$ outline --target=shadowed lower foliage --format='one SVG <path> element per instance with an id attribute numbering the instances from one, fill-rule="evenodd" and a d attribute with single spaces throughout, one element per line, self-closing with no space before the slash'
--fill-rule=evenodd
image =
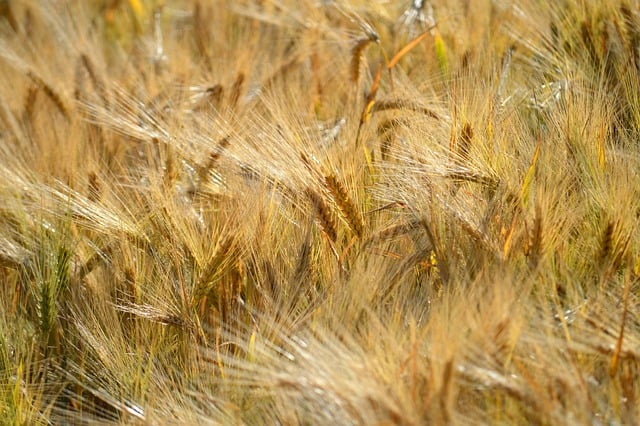
<path id="1" fill-rule="evenodd" d="M 269 424 L 410 425 L 433 424 L 635 424 L 640 422 L 640 175 L 640 7 L 637 1 L 408 1 L 0 0 L 0 417 L 5 424 Z"/>

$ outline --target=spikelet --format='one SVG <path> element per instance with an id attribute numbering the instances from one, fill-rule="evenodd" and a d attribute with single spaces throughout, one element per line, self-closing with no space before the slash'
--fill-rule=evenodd
<path id="1" fill-rule="evenodd" d="M 350 70 L 351 80 L 355 83 L 359 82 L 360 70 L 360 64 L 363 54 L 365 50 L 375 39 L 370 36 L 358 40 L 356 44 L 353 48 L 351 54 L 351 61 Z"/>
<path id="2" fill-rule="evenodd" d="M 292 284 L 298 284 L 306 281 L 311 274 L 311 256 L 312 252 L 311 237 L 311 228 L 312 222 L 310 222 L 304 241 L 301 244 L 298 251 L 296 266 L 292 275 Z"/>
<path id="3" fill-rule="evenodd" d="M 442 377 L 442 383 L 439 395 L 439 404 L 442 416 L 445 424 L 449 424 L 451 421 L 451 401 L 452 383 L 454 379 L 453 375 L 454 373 L 454 359 L 450 359 L 446 362 Z"/>
<path id="4" fill-rule="evenodd" d="M 627 36 L 620 38 L 628 39 L 627 49 L 631 51 L 633 63 L 637 71 L 640 71 L 640 52 L 638 48 L 638 45 L 640 41 L 640 33 L 637 21 L 634 17 L 632 11 L 627 4 L 623 3 L 620 7 L 620 11 L 625 25 Z"/>
<path id="5" fill-rule="evenodd" d="M 76 276 L 76 280 L 80 282 L 88 275 L 99 265 L 106 262 L 113 253 L 116 248 L 116 243 L 107 244 L 104 248 L 98 250 L 83 263 L 77 270 Z"/>
<path id="6" fill-rule="evenodd" d="M 167 148 L 167 152 L 164 166 L 163 183 L 164 187 L 168 189 L 172 187 L 176 179 L 178 173 L 176 168 L 174 155 L 172 147 L 169 145 Z"/>
<path id="7" fill-rule="evenodd" d="M 393 140 L 394 135 L 393 134 L 395 129 L 407 125 L 407 120 L 403 118 L 395 118 L 382 121 L 378 126 L 376 132 L 378 136 L 381 140 L 380 147 L 381 155 L 383 160 L 387 159 L 391 148 L 391 144 Z"/>
<path id="8" fill-rule="evenodd" d="M 219 160 L 226 149 L 230 144 L 230 139 L 228 136 L 221 139 L 218 143 L 215 149 L 210 152 L 207 162 L 200 170 L 199 173 L 201 181 L 205 181 L 210 171 L 214 169 Z"/>
<path id="9" fill-rule="evenodd" d="M 373 107 L 372 112 L 382 111 L 396 109 L 403 109 L 408 110 L 422 114 L 426 116 L 437 120 L 441 119 L 440 115 L 428 108 L 418 103 L 400 99 L 393 99 L 391 100 L 387 100 L 377 101 Z"/>
<path id="10" fill-rule="evenodd" d="M 605 229 L 602 234 L 600 245 L 600 250 L 598 256 L 601 264 L 603 264 L 608 260 L 609 260 L 612 254 L 614 245 L 614 241 L 615 221 L 608 221 Z"/>
<path id="11" fill-rule="evenodd" d="M 207 99 L 212 104 L 217 107 L 219 107 L 221 101 L 224 93 L 224 89 L 221 84 L 217 84 L 206 89 Z"/>
<path id="12" fill-rule="evenodd" d="M 443 177 L 454 180 L 459 182 L 462 181 L 470 182 L 480 184 L 490 189 L 495 190 L 499 183 L 498 179 L 488 175 L 484 175 L 476 172 L 465 170 L 449 170 L 444 173 Z"/>
<path id="13" fill-rule="evenodd" d="M 27 75 L 34 83 L 38 85 L 45 94 L 52 102 L 58 110 L 65 118 L 70 119 L 70 112 L 69 108 L 66 104 L 62 97 L 52 86 L 47 83 L 39 76 L 32 71 L 28 69 Z"/>
<path id="14" fill-rule="evenodd" d="M 34 115 L 34 108 L 37 97 L 39 90 L 39 86 L 35 85 L 31 85 L 28 90 L 25 98 L 24 107 L 24 120 L 27 122 L 32 122 Z"/>
<path id="15" fill-rule="evenodd" d="M 533 270 L 538 265 L 542 251 L 543 226 L 541 210 L 540 206 L 536 205 L 534 221 L 527 252 L 529 265 Z"/>
<path id="16" fill-rule="evenodd" d="M 580 26 L 580 33 L 584 46 L 586 49 L 590 59 L 593 63 L 595 69 L 599 69 L 600 65 L 600 58 L 597 52 L 593 35 L 589 23 L 585 21 L 583 21 Z"/>
<path id="17" fill-rule="evenodd" d="M 434 39 L 434 43 L 436 59 L 441 72 L 444 76 L 448 76 L 449 71 L 449 67 L 447 55 L 447 50 L 444 41 L 442 37 L 437 30 Z"/>
<path id="18" fill-rule="evenodd" d="M 90 172 L 88 176 L 88 199 L 93 202 L 96 202 L 100 200 L 102 192 L 101 185 L 98 177 L 95 172 Z"/>
<path id="19" fill-rule="evenodd" d="M 502 68 L 498 85 L 493 102 L 491 106 L 493 109 L 494 104 L 501 105 L 503 101 L 502 97 L 507 78 L 511 65 L 513 54 L 515 50 L 514 46 L 508 47 L 503 56 L 501 61 L 502 63 Z"/>
<path id="20" fill-rule="evenodd" d="M 215 150 L 209 154 L 209 159 L 207 165 L 207 169 L 212 169 L 216 164 L 220 158 L 223 153 L 227 148 L 230 144 L 230 139 L 228 135 L 219 141 Z"/>
<path id="21" fill-rule="evenodd" d="M 330 210 L 320 195 L 311 188 L 307 188 L 305 193 L 311 202 L 315 210 L 318 220 L 322 229 L 331 241 L 335 242 L 337 238 L 336 226 L 331 214 Z"/>
<path id="22" fill-rule="evenodd" d="M 530 190 L 530 186 L 534 178 L 537 164 L 539 156 L 541 145 L 541 140 L 538 141 L 534 154 L 527 172 L 524 178 L 523 183 L 521 187 L 520 194 L 520 198 L 525 209 L 528 204 Z"/>
<path id="23" fill-rule="evenodd" d="M 351 228 L 359 238 L 362 238 L 364 230 L 364 225 L 362 217 L 341 182 L 333 175 L 325 176 L 325 183 L 337 205 Z"/>
<path id="24" fill-rule="evenodd" d="M 605 278 L 612 272 L 619 268 L 622 262 L 627 255 L 629 243 L 631 238 L 631 233 L 625 234 L 620 221 L 609 220 L 600 238 L 600 245 L 598 253 L 598 261 Z"/>
<path id="25" fill-rule="evenodd" d="M 19 32 L 19 26 L 11 7 L 11 2 L 7 0 L 2 0 L 0 3 L 0 17 L 5 18 L 8 22 L 11 28 L 15 32 Z"/>
<path id="26" fill-rule="evenodd" d="M 211 66 L 211 56 L 209 52 L 209 43 L 207 43 L 208 38 L 207 29 L 208 25 L 207 20 L 202 10 L 202 6 L 200 1 L 196 1 L 192 12 L 194 29 L 193 36 L 196 48 L 200 57 L 204 58 L 205 63 L 210 70 Z"/>
<path id="27" fill-rule="evenodd" d="M 212 102 L 216 103 L 220 102 L 220 100 L 223 94 L 223 89 L 222 85 L 218 84 L 216 84 L 206 89 L 207 94 Z"/>
<path id="28" fill-rule="evenodd" d="M 421 220 L 415 219 L 405 223 L 401 223 L 396 225 L 389 226 L 379 231 L 366 240 L 365 247 L 367 247 L 375 243 L 395 239 L 403 235 L 405 235 L 419 228 L 421 224 Z"/>
<path id="29" fill-rule="evenodd" d="M 225 299 L 224 289 L 224 285 L 217 286 L 221 277 L 229 266 L 229 261 L 235 249 L 236 243 L 234 236 L 227 236 L 220 244 L 213 255 L 203 267 L 199 278 L 193 288 L 190 297 L 190 304 L 192 308 L 198 307 L 207 295 L 216 288 L 220 290 L 220 294 L 215 294 L 219 299 Z M 230 302 L 227 298 L 226 300 L 219 300 L 224 304 Z"/>
<path id="30" fill-rule="evenodd" d="M 80 57 L 80 60 L 89 77 L 94 89 L 98 94 L 104 103 L 105 108 L 109 108 L 109 101 L 107 97 L 105 84 L 101 78 L 100 79 L 91 60 L 84 52 Z"/>
<path id="31" fill-rule="evenodd" d="M 241 72 L 237 74 L 236 79 L 231 87 L 229 103 L 232 107 L 237 107 L 240 99 L 245 80 L 245 74 Z"/>
<path id="32" fill-rule="evenodd" d="M 626 321 L 629 309 L 629 296 L 631 285 L 631 271 L 628 267 L 625 276 L 625 283 L 623 297 L 623 310 L 620 322 L 620 328 L 614 352 L 609 365 L 609 375 L 614 378 L 618 372 L 619 363 L 621 354 L 625 330 Z"/>
<path id="33" fill-rule="evenodd" d="M 460 136 L 459 141 L 457 148 L 459 159 L 465 162 L 470 162 L 470 150 L 472 142 L 473 136 L 473 127 L 468 123 L 464 123 Z"/>
<path id="34" fill-rule="evenodd" d="M 298 57 L 294 55 L 294 57 L 280 66 L 264 81 L 263 86 L 263 90 L 267 91 L 266 90 L 270 88 L 278 81 L 286 81 L 287 75 L 299 65 L 300 61 Z"/>
<path id="35" fill-rule="evenodd" d="M 457 143 L 455 146 L 455 155 L 453 159 L 454 167 L 451 171 L 447 172 L 447 177 L 452 177 L 454 180 L 451 190 L 454 195 L 459 188 L 459 183 L 464 180 L 486 183 L 490 184 L 489 180 L 479 174 L 467 171 L 470 161 L 470 152 L 471 142 L 473 135 L 473 129 L 469 123 L 465 123 L 459 136 Z M 455 141 L 455 133 L 454 131 L 451 137 L 451 141 Z"/>

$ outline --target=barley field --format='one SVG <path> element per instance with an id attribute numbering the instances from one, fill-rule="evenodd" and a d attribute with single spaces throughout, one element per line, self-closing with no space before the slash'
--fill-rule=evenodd
<path id="1" fill-rule="evenodd" d="M 401 0 L 0 0 L 0 423 L 10 425 L 486 425 L 617 425 L 640 424 L 640 4 L 637 0 Z"/>

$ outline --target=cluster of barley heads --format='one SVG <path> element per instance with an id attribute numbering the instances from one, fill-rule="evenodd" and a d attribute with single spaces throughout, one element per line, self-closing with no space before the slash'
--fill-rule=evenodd
<path id="1" fill-rule="evenodd" d="M 632 424 L 640 422 L 640 4 L 635 0 L 517 0 L 389 1 L 375 0 L 0 0 L 0 421 L 9 424 L 337 424 L 341 425 L 502 424 Z"/>

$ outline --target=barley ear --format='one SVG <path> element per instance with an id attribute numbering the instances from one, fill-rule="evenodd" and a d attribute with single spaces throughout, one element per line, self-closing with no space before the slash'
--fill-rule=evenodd
<path id="1" fill-rule="evenodd" d="M 36 84 L 40 87 L 45 94 L 52 102 L 63 116 L 67 119 L 70 119 L 70 110 L 66 103 L 63 99 L 61 95 L 50 85 L 46 82 L 39 76 L 32 71 L 27 71 L 27 76 Z"/>
<path id="2" fill-rule="evenodd" d="M 233 84 L 231 89 L 229 103 L 233 107 L 237 107 L 241 95 L 245 80 L 245 74 L 240 71 L 237 75 L 236 79 Z"/>
<path id="3" fill-rule="evenodd" d="M 325 176 L 325 183 L 331 194 L 336 204 L 339 208 L 351 228 L 359 238 L 362 238 L 364 230 L 364 225 L 362 217 L 352 200 L 349 196 L 345 188 L 339 180 L 333 175 Z"/>
<path id="4" fill-rule="evenodd" d="M 362 55 L 367 46 L 373 41 L 369 38 L 363 38 L 358 41 L 352 50 L 350 70 L 352 82 L 356 83 L 359 81 L 360 69 L 360 64 Z"/>
<path id="5" fill-rule="evenodd" d="M 315 210 L 318 220 L 322 229 L 332 242 L 335 242 L 337 238 L 336 226 L 331 214 L 330 210 L 320 195 L 311 188 L 307 188 L 305 193 L 311 202 Z"/>
<path id="6" fill-rule="evenodd" d="M 100 181 L 96 173 L 92 171 L 88 176 L 88 199 L 91 201 L 96 202 L 100 200 L 102 192 Z"/>

